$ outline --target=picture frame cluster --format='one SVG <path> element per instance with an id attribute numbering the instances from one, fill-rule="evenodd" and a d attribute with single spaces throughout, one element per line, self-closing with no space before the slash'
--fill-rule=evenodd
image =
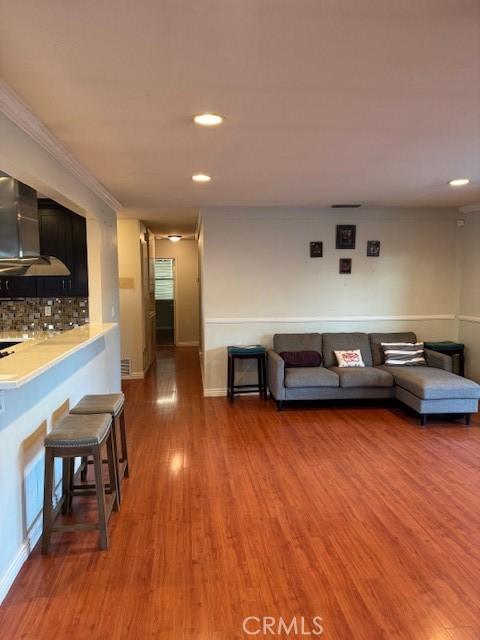
<path id="1" fill-rule="evenodd" d="M 336 250 L 355 250 L 356 246 L 356 225 L 348 224 L 336 225 L 336 239 L 335 246 Z M 366 256 L 376 258 L 380 257 L 381 244 L 380 240 L 368 240 L 366 248 Z M 323 258 L 323 241 L 310 241 L 310 258 Z M 339 258 L 339 274 L 352 274 L 352 258 Z"/>

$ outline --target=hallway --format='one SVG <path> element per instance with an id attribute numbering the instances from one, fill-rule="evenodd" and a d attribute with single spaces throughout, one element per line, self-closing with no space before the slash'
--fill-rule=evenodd
<path id="1" fill-rule="evenodd" d="M 144 380 L 125 383 L 132 477 L 125 482 L 122 508 L 110 521 L 111 547 L 107 553 L 97 551 L 95 533 L 55 535 L 49 557 L 42 557 L 37 546 L 0 609 L 0 636 L 2 640 L 86 639 L 232 640 L 249 637 L 242 629 L 244 617 L 253 616 L 251 630 L 261 616 L 304 619 L 305 629 L 311 629 L 313 616 L 320 616 L 328 640 L 477 640 L 480 636 L 480 548 L 479 481 L 480 428 L 440 422 L 423 431 L 404 410 L 379 406 L 347 406 L 307 408 L 276 413 L 273 403 L 246 396 L 230 407 L 225 398 L 203 398 L 196 348 L 160 349 L 155 369 Z"/>

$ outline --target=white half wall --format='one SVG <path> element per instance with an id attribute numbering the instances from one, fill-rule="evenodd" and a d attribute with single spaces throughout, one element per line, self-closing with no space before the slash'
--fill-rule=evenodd
<path id="1" fill-rule="evenodd" d="M 260 343 L 270 346 L 274 332 L 391 331 L 409 329 L 415 331 L 420 339 L 457 339 L 457 313 L 459 290 L 457 257 L 457 209 L 386 209 L 336 212 L 331 210 L 280 208 L 210 208 L 201 211 L 203 235 L 203 278 L 202 283 L 204 346 L 204 388 L 207 395 L 223 394 L 226 384 L 226 345 Z M 356 250 L 335 250 L 335 228 L 337 224 L 357 224 Z M 379 258 L 366 257 L 366 240 L 380 240 L 382 253 Z M 309 241 L 323 241 L 323 258 L 309 258 Z M 342 275 L 338 273 L 340 257 L 352 257 L 352 275 Z"/>
<path id="2" fill-rule="evenodd" d="M 42 529 L 44 466 L 44 438 L 57 418 L 79 401 L 83 395 L 90 393 L 110 393 L 119 391 L 118 363 L 111 356 L 117 352 L 119 337 L 118 326 L 112 331 L 66 359 L 22 387 L 4 391 L 3 396 L 4 411 L 0 417 L 0 603 L 6 595 L 18 572 L 40 537 Z M 61 480 L 61 462 L 56 463 L 56 483 Z"/>

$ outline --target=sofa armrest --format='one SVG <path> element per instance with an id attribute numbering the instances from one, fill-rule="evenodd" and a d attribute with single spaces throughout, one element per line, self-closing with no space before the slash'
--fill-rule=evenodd
<path id="1" fill-rule="evenodd" d="M 271 393 L 276 400 L 285 400 L 285 388 L 284 384 L 285 370 L 285 362 L 274 350 L 268 350 L 268 385 Z"/>
<path id="2" fill-rule="evenodd" d="M 445 371 L 452 372 L 452 358 L 449 356 L 429 349 L 425 349 L 425 356 L 428 366 L 445 370 Z"/>

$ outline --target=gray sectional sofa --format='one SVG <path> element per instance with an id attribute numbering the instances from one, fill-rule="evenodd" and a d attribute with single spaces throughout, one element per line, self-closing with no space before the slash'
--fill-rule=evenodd
<path id="1" fill-rule="evenodd" d="M 381 342 L 417 342 L 416 334 L 409 332 L 396 333 L 341 333 L 275 334 L 273 341 L 273 350 L 268 351 L 268 371 L 269 389 L 280 411 L 286 401 L 303 400 L 368 399 L 396 398 L 420 414 L 422 426 L 426 424 L 428 414 L 464 414 L 468 425 L 473 413 L 477 412 L 480 395 L 480 385 L 452 373 L 451 357 L 425 349 L 426 366 L 385 366 Z M 318 351 L 323 356 L 323 365 L 318 367 L 288 368 L 279 353 L 305 350 Z M 366 367 L 338 368 L 334 350 L 360 349 Z"/>

